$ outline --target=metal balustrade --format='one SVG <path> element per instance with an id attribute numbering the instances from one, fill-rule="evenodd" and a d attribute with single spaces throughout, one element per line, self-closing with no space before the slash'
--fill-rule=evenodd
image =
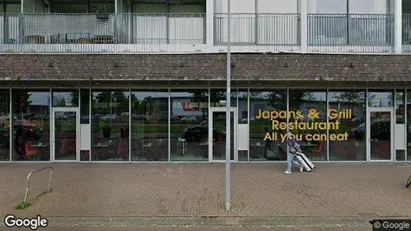
<path id="1" fill-rule="evenodd" d="M 411 53 L 411 14 L 406 14 L 402 16 L 402 52 L 407 53 Z"/>
<path id="2" fill-rule="evenodd" d="M 299 14 L 274 14 L 262 13 L 260 14 L 231 14 L 231 31 L 230 42 L 234 45 L 299 45 Z M 221 45 L 227 43 L 227 14 L 215 14 L 214 21 L 215 19 L 215 44 Z"/>
<path id="3" fill-rule="evenodd" d="M 214 14 L 213 23 L 213 46 L 206 42 L 206 14 L 193 14 L 155 13 L 151 14 L 131 13 L 109 14 L 0 14 L 0 52 L 43 53 L 69 53 L 74 52 L 89 53 L 106 52 L 113 53 L 142 52 L 155 53 L 159 52 L 172 53 L 209 51 L 214 52 L 222 52 L 227 42 L 227 14 L 222 13 Z M 301 19 L 299 14 L 269 13 L 247 13 L 243 14 L 233 13 L 231 17 L 231 42 L 233 46 L 233 51 L 301 51 L 301 36 L 307 36 L 308 46 L 308 52 L 321 52 L 340 53 L 344 52 L 367 53 L 393 53 L 394 38 L 394 14 L 307 14 L 307 35 L 300 35 Z M 403 52 L 411 52 L 411 15 L 403 15 Z"/>
<path id="4" fill-rule="evenodd" d="M 344 49 L 351 52 L 368 52 L 372 53 L 385 52 L 392 52 L 394 40 L 394 14 L 308 14 L 308 45 L 312 51 L 319 51 L 321 52 L 328 51 L 332 52 L 336 50 Z"/>
<path id="5" fill-rule="evenodd" d="M 120 52 L 127 51 L 127 46 L 122 47 L 117 45 L 159 45 L 163 44 L 180 45 L 193 45 L 205 43 L 205 14 L 137 14 L 132 13 L 128 14 L 17 14 L 0 14 L 0 52 Z"/>

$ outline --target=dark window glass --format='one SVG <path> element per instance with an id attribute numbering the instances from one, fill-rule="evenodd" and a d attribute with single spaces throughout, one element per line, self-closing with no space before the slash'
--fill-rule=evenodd
<path id="1" fill-rule="evenodd" d="M 393 91 L 391 90 L 381 90 L 369 89 L 367 99 L 368 97 L 368 106 L 371 107 L 393 107 Z"/>
<path id="2" fill-rule="evenodd" d="M 88 89 L 81 89 L 80 92 L 80 110 L 81 120 L 81 124 L 90 124 L 90 90 Z M 92 119 L 94 118 L 93 116 Z"/>
<path id="3" fill-rule="evenodd" d="M 12 91 L 13 129 L 13 145 L 12 160 L 19 160 L 48 161 L 50 158 L 50 123 L 49 119 L 50 111 L 50 103 L 51 95 L 49 90 L 13 89 Z"/>
<path id="4" fill-rule="evenodd" d="M 78 107 L 79 101 L 79 97 L 78 90 L 63 90 L 53 89 L 52 92 L 52 106 L 55 107 Z"/>
<path id="5" fill-rule="evenodd" d="M 170 104 L 171 112 L 171 135 L 170 139 L 171 145 L 171 161 L 208 161 L 208 109 L 209 111 L 208 102 L 208 89 L 197 89 L 190 91 L 171 91 L 171 100 Z"/>
<path id="6" fill-rule="evenodd" d="M 251 161 L 286 160 L 287 156 L 286 151 L 286 145 L 281 140 L 282 136 L 286 134 L 286 129 L 281 129 L 273 127 L 273 122 L 271 119 L 271 114 L 275 115 L 273 119 L 276 123 L 286 123 L 288 120 L 284 117 L 282 118 L 278 115 L 285 113 L 287 109 L 287 90 L 260 90 L 250 89 L 249 95 L 250 99 L 249 112 L 250 116 L 249 123 L 249 156 Z"/>
<path id="7" fill-rule="evenodd" d="M 8 89 L 0 89 L 0 161 L 8 161 L 10 157 L 9 152 L 10 154 L 10 104 L 9 106 L 10 100 L 10 94 Z"/>
<path id="8" fill-rule="evenodd" d="M 168 161 L 168 121 L 169 117 L 168 108 L 168 99 L 169 95 L 168 90 L 144 91 L 132 90 L 131 95 L 131 110 L 132 116 L 131 145 L 132 149 L 131 154 L 132 161 Z"/>
<path id="9" fill-rule="evenodd" d="M 91 124 L 92 138 L 92 161 L 128 161 L 129 159 L 129 92 L 125 90 L 92 90 L 92 115 L 93 119 Z"/>
<path id="10" fill-rule="evenodd" d="M 366 160 L 366 113 L 365 90 L 329 90 L 329 122 L 334 123 L 338 121 L 339 125 L 338 129 L 330 129 L 329 154 L 330 161 L 353 161 Z M 331 134 L 335 135 L 333 138 Z"/>
<path id="11" fill-rule="evenodd" d="M 411 90 L 407 90 L 407 126 L 407 161 L 411 161 Z"/>
<path id="12" fill-rule="evenodd" d="M 289 99 L 289 111 L 293 114 L 290 119 L 289 130 L 294 136 L 294 137 L 301 146 L 303 152 L 312 160 L 318 160 L 325 161 L 327 157 L 326 149 L 327 145 L 327 130 L 324 126 L 327 121 L 326 92 L 325 90 L 313 90 L 291 89 Z M 302 113 L 302 118 L 297 114 Z"/>

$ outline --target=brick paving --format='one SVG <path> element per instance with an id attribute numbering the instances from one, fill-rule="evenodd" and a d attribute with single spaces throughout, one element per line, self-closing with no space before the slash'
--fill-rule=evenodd
<path id="1" fill-rule="evenodd" d="M 155 216 L 210 216 L 309 217 L 333 218 L 352 217 L 375 218 L 379 216 L 388 217 L 411 217 L 411 188 L 405 188 L 405 181 L 411 171 L 411 164 L 317 164 L 317 169 L 310 173 L 300 173 L 296 171 L 291 175 L 284 175 L 284 164 L 232 164 L 232 210 L 228 212 L 224 210 L 225 190 L 225 164 L 71 164 L 0 164 L 0 216 L 11 213 L 21 217 L 28 217 L 40 214 L 45 217 L 120 217 Z M 25 180 L 28 173 L 44 166 L 54 166 L 53 191 L 36 199 L 32 206 L 24 210 L 15 210 L 13 207 L 24 198 Z M 46 188 L 47 172 L 37 174 L 33 179 L 33 192 L 29 198 Z"/>
<path id="2" fill-rule="evenodd" d="M 299 231 L 303 230 L 308 231 L 367 231 L 371 229 L 367 228 L 331 228 L 308 228 L 300 229 L 302 228 L 284 227 L 230 227 L 137 227 L 104 227 L 106 228 L 98 227 L 58 227 L 58 231 Z M 56 227 L 47 227 L 38 230 L 51 231 L 55 231 Z M 5 228 L 3 230 L 0 226 L 0 231 L 18 230 L 16 229 Z"/>

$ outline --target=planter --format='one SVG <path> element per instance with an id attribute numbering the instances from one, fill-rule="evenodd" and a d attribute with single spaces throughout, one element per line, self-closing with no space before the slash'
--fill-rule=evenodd
<path id="1" fill-rule="evenodd" d="M 96 16 L 97 19 L 102 20 L 108 20 L 109 18 L 109 14 L 107 13 L 97 13 Z"/>

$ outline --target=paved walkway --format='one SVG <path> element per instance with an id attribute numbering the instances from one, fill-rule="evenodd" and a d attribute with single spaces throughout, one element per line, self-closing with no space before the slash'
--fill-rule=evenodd
<path id="1" fill-rule="evenodd" d="M 11 213 L 21 217 L 29 217 L 39 214 L 45 217 L 198 217 L 290 217 L 332 219 L 340 218 L 363 219 L 382 217 L 411 217 L 411 188 L 405 188 L 405 181 L 411 171 L 411 165 L 407 164 L 317 164 L 317 169 L 310 173 L 295 172 L 291 175 L 284 175 L 284 164 L 232 164 L 232 210 L 228 212 L 224 210 L 225 190 L 225 164 L 0 164 L 0 216 Z M 33 205 L 23 210 L 16 210 L 12 208 L 24 198 L 25 180 L 28 173 L 41 167 L 54 166 L 53 191 L 34 200 Z M 30 198 L 47 188 L 47 171 L 34 176 L 32 184 L 33 188 Z"/>

